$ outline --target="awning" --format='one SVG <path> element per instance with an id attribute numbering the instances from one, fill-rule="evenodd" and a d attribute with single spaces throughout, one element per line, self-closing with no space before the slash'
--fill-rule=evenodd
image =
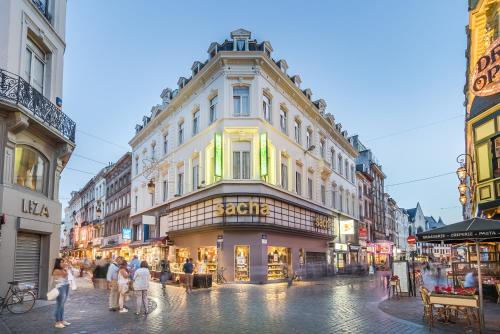
<path id="1" fill-rule="evenodd" d="M 462 241 L 474 241 L 478 240 L 483 241 L 491 241 L 500 239 L 500 221 L 496 220 L 479 218 L 474 218 L 432 230 L 420 233 L 417 234 L 418 242 L 435 242 L 454 243 Z"/>

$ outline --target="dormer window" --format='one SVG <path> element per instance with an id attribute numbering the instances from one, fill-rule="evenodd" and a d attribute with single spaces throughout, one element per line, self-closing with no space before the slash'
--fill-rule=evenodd
<path id="1" fill-rule="evenodd" d="M 245 51 L 246 49 L 246 41 L 242 39 L 239 39 L 235 40 L 235 50 L 238 51 Z"/>

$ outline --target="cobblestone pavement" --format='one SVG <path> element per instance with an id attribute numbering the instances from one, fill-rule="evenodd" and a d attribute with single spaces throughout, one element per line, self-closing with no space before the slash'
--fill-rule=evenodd
<path id="1" fill-rule="evenodd" d="M 379 308 L 379 303 L 386 298 L 386 293 L 378 278 L 360 277 L 339 277 L 313 282 L 298 282 L 289 287 L 285 284 L 251 285 L 228 284 L 208 290 L 199 290 L 188 296 L 180 287 L 168 286 L 164 294 L 158 284 L 154 282 L 150 294 L 157 307 L 149 316 L 136 316 L 133 312 L 133 300 L 129 301 L 130 313 L 121 314 L 107 311 L 107 292 L 86 287 L 81 287 L 71 294 L 66 305 L 66 320 L 73 324 L 64 329 L 53 329 L 53 317 L 54 305 L 39 307 L 26 314 L 17 316 L 4 312 L 0 319 L 0 333 L 28 334 L 61 333 L 189 333 L 334 333 L 427 333 L 427 328 L 421 320 L 409 321 L 390 315 Z M 439 328 L 435 328 L 431 333 L 445 333 Z M 2 322 L 8 329 L 2 326 Z"/>

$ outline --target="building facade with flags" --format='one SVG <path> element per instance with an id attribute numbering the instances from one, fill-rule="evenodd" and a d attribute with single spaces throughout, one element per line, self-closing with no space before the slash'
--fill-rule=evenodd
<path id="1" fill-rule="evenodd" d="M 272 57 L 273 48 L 269 42 L 252 39 L 249 31 L 239 29 L 231 33 L 230 39 L 209 44 L 207 61 L 194 61 L 189 78 L 179 77 L 176 89 L 165 88 L 161 94 L 162 103 L 153 107 L 150 114 L 136 128 L 136 133 L 130 142 L 132 149 L 132 205 L 131 210 L 132 238 L 146 231 L 160 243 L 168 243 L 167 258 L 171 261 L 173 271 L 179 270 L 186 258 L 193 258 L 199 272 L 214 272 L 223 268 L 226 280 L 238 282 L 266 282 L 282 279 L 294 272 L 310 276 L 326 275 L 328 266 L 342 269 L 359 257 L 349 254 L 360 250 L 359 243 L 355 237 L 359 212 L 355 167 L 356 151 L 346 132 L 327 110 L 324 99 L 313 99 L 311 89 L 301 87 L 300 75 L 290 75 L 286 60 L 275 61 Z"/>
<path id="2" fill-rule="evenodd" d="M 500 217 L 500 73 L 500 52 L 499 25 L 500 5 L 498 1 L 492 0 L 469 0 L 469 24 L 466 29 L 468 44 L 466 54 L 467 59 L 466 78 L 466 83 L 464 88 L 466 113 L 466 153 L 459 161 L 466 171 L 457 170 L 461 182 L 460 190 L 460 200 L 464 207 L 464 219 L 472 217 L 479 217 L 496 218 Z"/>

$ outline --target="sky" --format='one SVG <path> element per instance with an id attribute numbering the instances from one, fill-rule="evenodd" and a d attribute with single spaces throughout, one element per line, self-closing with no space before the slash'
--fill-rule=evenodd
<path id="1" fill-rule="evenodd" d="M 314 99 L 324 98 L 328 110 L 350 135 L 358 134 L 363 143 L 373 151 L 387 176 L 386 190 L 402 208 L 413 208 L 419 201 L 425 215 L 441 216 L 447 224 L 461 219 L 457 177 L 453 173 L 458 167 L 456 157 L 464 151 L 464 98 L 467 0 L 293 1 L 195 1 L 69 0 L 67 10 L 65 67 L 64 72 L 64 110 L 77 124 L 76 149 L 61 178 L 60 199 L 65 207 L 72 191 L 79 189 L 106 164 L 117 160 L 130 148 L 128 143 L 133 136 L 135 124 L 140 123 L 144 115 L 149 115 L 152 106 L 161 103 L 160 94 L 165 87 L 175 88 L 179 76 L 189 77 L 191 64 L 196 60 L 206 61 L 209 43 L 230 38 L 230 32 L 239 28 L 250 30 L 254 39 L 270 41 L 274 49 L 273 59 L 287 59 L 290 75 L 299 74 L 302 80 L 302 89 L 311 88 Z M 405 182 L 443 174 L 447 175 L 416 182 Z"/>

